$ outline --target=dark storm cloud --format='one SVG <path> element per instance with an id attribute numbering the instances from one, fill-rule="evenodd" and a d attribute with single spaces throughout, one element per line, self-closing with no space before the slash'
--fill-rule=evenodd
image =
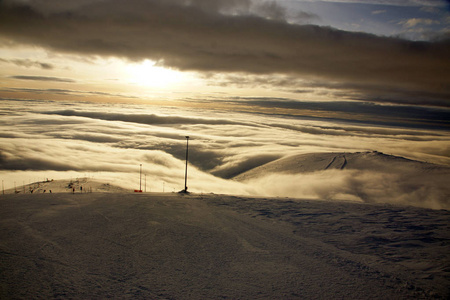
<path id="1" fill-rule="evenodd" d="M 54 67 L 52 64 L 35 61 L 28 59 L 4 59 L 0 58 L 0 62 L 15 64 L 15 65 L 28 68 L 32 67 L 36 67 L 47 70 L 51 70 L 55 68 Z"/>
<path id="2" fill-rule="evenodd" d="M 53 77 L 41 76 L 30 76 L 22 75 L 18 75 L 16 76 L 10 76 L 10 78 L 22 80 L 39 81 L 59 82 L 69 83 L 73 83 L 76 81 L 75 80 L 64 78 Z"/>
<path id="3" fill-rule="evenodd" d="M 450 68 L 449 41 L 427 42 L 415 42 L 394 38 L 380 37 L 368 34 L 341 31 L 326 27 L 290 24 L 282 20 L 282 9 L 272 17 L 254 10 L 246 13 L 246 6 L 250 5 L 248 1 L 206 1 L 109 0 L 104 1 L 82 1 L 76 5 L 60 5 L 58 10 L 48 4 L 58 2 L 19 2 L 11 1 L 3 2 L 0 12 L 0 35 L 18 42 L 46 47 L 54 50 L 80 54 L 122 57 L 132 60 L 152 59 L 163 65 L 183 70 L 264 74 L 284 73 L 316 80 L 377 86 L 393 90 L 412 90 L 419 93 L 432 93 L 448 104 L 448 96 L 450 92 Z"/>

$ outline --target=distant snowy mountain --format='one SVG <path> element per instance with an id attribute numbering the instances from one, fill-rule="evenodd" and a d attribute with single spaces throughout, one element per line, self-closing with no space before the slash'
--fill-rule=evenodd
<path id="1" fill-rule="evenodd" d="M 410 172 L 431 173 L 435 174 L 440 173 L 450 175 L 450 167 L 412 160 L 401 157 L 384 154 L 380 152 L 375 151 L 371 152 L 341 153 L 315 153 L 295 155 L 279 159 L 260 166 L 233 177 L 238 181 L 244 181 L 257 178 L 267 174 L 280 173 L 290 174 L 307 173 L 334 169 L 341 170 L 355 170 L 385 172 L 385 171 L 394 172 Z"/>

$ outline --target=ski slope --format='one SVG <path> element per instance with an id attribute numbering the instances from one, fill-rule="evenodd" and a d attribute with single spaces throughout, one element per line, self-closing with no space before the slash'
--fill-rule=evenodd
<path id="1" fill-rule="evenodd" d="M 85 193 L 42 193 L 38 194 L 9 194 L 0 196 L 0 270 L 0 299 L 30 299 L 38 297 L 48 299 L 225 299 L 448 299 L 450 283 L 450 215 L 448 211 L 391 205 L 262 197 L 258 198 L 209 194 Z"/>

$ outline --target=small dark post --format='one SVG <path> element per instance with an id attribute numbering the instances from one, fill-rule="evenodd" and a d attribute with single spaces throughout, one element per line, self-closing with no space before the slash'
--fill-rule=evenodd
<path id="1" fill-rule="evenodd" d="M 141 192 L 142 191 L 141 184 L 141 179 L 142 175 L 141 177 L 142 173 L 142 164 L 140 164 L 140 186 L 139 191 Z"/>
<path id="2" fill-rule="evenodd" d="M 188 159 L 188 146 L 189 136 L 186 136 L 187 141 L 186 154 L 186 162 L 185 177 L 185 187 L 184 191 L 187 192 L 188 187 L 187 186 L 187 175 Z"/>

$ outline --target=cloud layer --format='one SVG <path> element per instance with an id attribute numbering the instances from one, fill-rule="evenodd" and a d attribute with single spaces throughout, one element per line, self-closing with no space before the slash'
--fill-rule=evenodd
<path id="1" fill-rule="evenodd" d="M 162 65 L 182 70 L 193 70 L 203 72 L 236 72 L 256 74 L 286 74 L 319 82 L 332 81 L 338 84 L 350 83 L 365 92 L 370 85 L 373 90 L 382 87 L 391 91 L 397 91 L 402 95 L 416 93 L 422 95 L 421 103 L 431 98 L 433 105 L 447 106 L 450 93 L 450 62 L 448 41 L 428 42 L 415 42 L 394 38 L 381 37 L 368 34 L 341 31 L 326 27 L 291 24 L 284 20 L 282 8 L 264 5 L 260 7 L 249 1 L 186 1 L 134 0 L 128 1 L 109 0 L 105 1 L 82 1 L 70 5 L 68 1 L 34 1 L 30 2 L 16 1 L 3 1 L 0 10 L 0 36 L 17 42 L 39 46 L 59 51 L 85 55 L 115 56 L 132 60 L 152 59 Z"/>
<path id="2" fill-rule="evenodd" d="M 419 204 L 442 203 L 447 198 L 440 187 L 444 186 L 445 176 L 431 177 L 423 172 L 413 178 L 411 172 L 389 173 L 378 169 L 371 172 L 363 170 L 348 170 L 341 172 L 302 174 L 266 174 L 247 183 L 242 183 L 228 179 L 243 172 L 279 158 L 294 154 L 324 152 L 349 152 L 375 150 L 416 159 L 450 165 L 449 135 L 445 130 L 416 130 L 332 121 L 325 118 L 313 120 L 273 115 L 263 115 L 256 113 L 231 113 L 227 111 L 206 111 L 138 105 L 85 103 L 81 106 L 73 102 L 41 101 L 21 101 L 1 100 L 0 108 L 0 175 L 7 188 L 11 188 L 16 180 L 18 185 L 46 178 L 61 179 L 88 176 L 100 179 L 104 178 L 124 187 L 135 189 L 139 181 L 139 166 L 143 163 L 143 171 L 146 177 L 148 190 L 160 192 L 165 184 L 166 191 L 177 191 L 183 189 L 186 142 L 185 136 L 189 135 L 189 190 L 197 192 L 204 192 L 340 199 L 357 199 L 372 202 L 378 201 Z"/>
<path id="3" fill-rule="evenodd" d="M 330 170 L 312 173 L 292 175 L 284 174 L 272 174 L 247 182 L 261 195 L 323 199 L 335 199 L 354 200 L 372 203 L 387 203 L 416 206 L 437 209 L 450 209 L 450 203 L 448 199 L 449 192 L 443 176 L 429 176 L 404 174 L 375 171 L 339 170 Z"/>
<path id="4" fill-rule="evenodd" d="M 22 80 L 39 81 L 45 81 L 58 82 L 71 83 L 75 82 L 75 81 L 71 79 L 54 77 L 42 76 L 33 76 L 21 75 L 17 75 L 15 76 L 11 76 L 11 78 Z"/>

